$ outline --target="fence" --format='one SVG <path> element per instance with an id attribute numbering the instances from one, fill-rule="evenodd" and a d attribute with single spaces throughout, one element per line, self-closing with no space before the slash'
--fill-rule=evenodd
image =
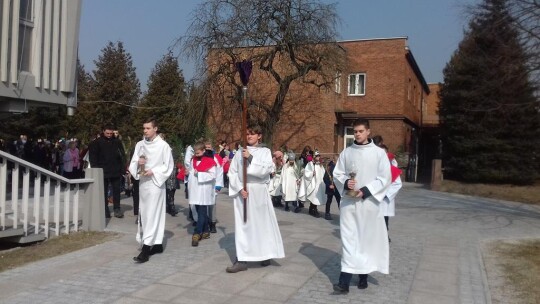
<path id="1" fill-rule="evenodd" d="M 93 168 L 86 171 L 86 178 L 80 179 L 68 179 L 10 154 L 0 151 L 0 237 L 8 237 L 22 243 L 48 238 L 51 232 L 57 236 L 61 233 L 69 234 L 80 229 L 101 231 L 105 228 L 104 207 L 103 176 L 102 169 Z"/>

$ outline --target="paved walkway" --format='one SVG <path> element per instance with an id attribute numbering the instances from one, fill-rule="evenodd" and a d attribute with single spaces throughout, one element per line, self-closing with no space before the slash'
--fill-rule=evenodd
<path id="1" fill-rule="evenodd" d="M 249 270 L 235 274 L 226 274 L 225 269 L 234 257 L 234 225 L 231 199 L 225 194 L 220 194 L 218 202 L 218 232 L 195 248 L 190 245 L 192 228 L 184 214 L 174 218 L 167 215 L 166 236 L 166 251 L 162 254 L 154 255 L 148 263 L 135 264 L 131 258 L 138 254 L 135 238 L 136 227 L 131 209 L 131 198 L 123 198 L 122 205 L 128 210 L 124 219 L 113 218 L 107 225 L 107 230 L 123 233 L 121 237 L 107 243 L 0 273 L 0 303 L 245 303 L 481 303 L 491 303 L 481 251 L 482 243 L 491 239 L 540 237 L 540 208 L 523 204 L 428 191 L 414 184 L 406 184 L 398 196 L 397 216 L 390 220 L 391 252 L 391 275 L 370 274 L 368 290 L 360 290 L 352 286 L 349 295 L 333 295 L 332 284 L 337 281 L 340 269 L 339 219 L 337 207 L 333 202 L 334 221 L 316 219 L 308 215 L 276 210 L 285 247 L 286 258 L 273 261 L 271 266 L 263 268 L 255 263 L 250 264 Z M 176 195 L 177 203 L 187 215 L 187 203 L 181 189 Z"/>

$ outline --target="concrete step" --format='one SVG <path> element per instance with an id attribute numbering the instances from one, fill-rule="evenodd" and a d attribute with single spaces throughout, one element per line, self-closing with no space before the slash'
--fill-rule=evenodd
<path id="1" fill-rule="evenodd" d="M 20 236 L 24 236 L 24 229 L 20 228 L 16 229 L 11 229 L 1 230 L 0 233 L 0 239 L 7 238 L 15 237 Z"/>

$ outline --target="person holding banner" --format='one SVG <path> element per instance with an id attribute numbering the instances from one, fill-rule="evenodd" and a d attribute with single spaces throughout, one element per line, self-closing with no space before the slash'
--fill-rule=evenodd
<path id="1" fill-rule="evenodd" d="M 236 262 L 225 269 L 227 273 L 234 273 L 247 270 L 247 262 L 261 261 L 261 266 L 267 266 L 271 264 L 271 259 L 281 258 L 285 256 L 281 235 L 269 192 L 268 187 L 273 166 L 271 150 L 259 144 L 262 137 L 262 129 L 258 126 L 249 126 L 246 133 L 247 148 L 243 148 L 237 152 L 232 160 L 228 173 L 229 181 L 229 196 L 234 198 Z M 246 186 L 244 190 L 243 164 L 246 163 Z"/>

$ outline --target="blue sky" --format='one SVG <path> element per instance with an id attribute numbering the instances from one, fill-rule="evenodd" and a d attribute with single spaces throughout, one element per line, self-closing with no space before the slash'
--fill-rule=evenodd
<path id="1" fill-rule="evenodd" d="M 427 82 L 439 82 L 443 79 L 442 70 L 462 38 L 464 29 L 467 25 L 468 19 L 464 7 L 476 3 L 480 0 L 345 0 L 336 2 L 338 13 L 343 21 L 339 29 L 341 35 L 340 40 L 398 37 L 407 36 L 409 45 Z M 79 56 L 87 71 L 92 71 L 95 67 L 93 62 L 101 54 L 101 50 L 110 41 L 122 41 L 126 49 L 131 55 L 143 91 L 146 90 L 148 77 L 156 63 L 167 51 L 175 39 L 185 34 L 187 28 L 191 22 L 191 13 L 201 1 L 191 0 L 84 0 L 83 4 L 79 42 Z M 190 79 L 194 76 L 193 64 L 181 58 L 180 65 L 186 78 Z"/>

